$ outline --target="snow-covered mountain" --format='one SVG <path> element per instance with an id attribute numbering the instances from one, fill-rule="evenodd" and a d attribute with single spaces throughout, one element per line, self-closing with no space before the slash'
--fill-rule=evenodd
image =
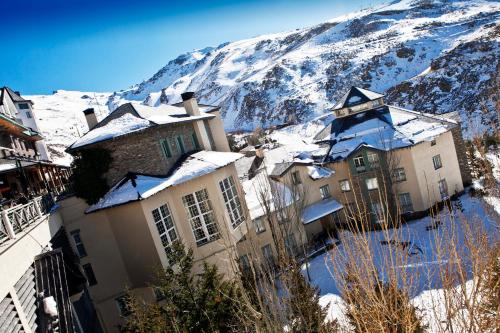
<path id="1" fill-rule="evenodd" d="M 498 118 L 492 98 L 498 91 L 500 20 L 500 5 L 498 1 L 402 0 L 339 17 L 313 27 L 223 44 L 186 53 L 171 61 L 148 80 L 125 90 L 111 94 L 106 102 L 102 101 L 101 107 L 112 109 L 128 101 L 137 101 L 150 105 L 178 102 L 180 93 L 194 90 L 201 102 L 222 106 L 226 130 L 246 129 L 283 122 L 291 117 L 302 123 L 326 111 L 352 84 L 387 94 L 390 103 L 426 112 L 438 113 L 459 111 L 466 132 L 491 129 Z M 50 97 L 34 97 L 36 110 L 38 99 L 44 100 L 46 110 L 58 108 L 49 106 Z M 68 96 L 69 92 L 58 92 L 54 98 L 57 103 Z M 68 105 L 68 118 L 81 111 Z M 38 117 L 44 118 L 44 110 Z M 98 94 L 104 99 L 107 94 Z"/>

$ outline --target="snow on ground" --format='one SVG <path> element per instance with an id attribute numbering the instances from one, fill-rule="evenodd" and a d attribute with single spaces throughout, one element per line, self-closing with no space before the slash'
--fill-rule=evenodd
<path id="1" fill-rule="evenodd" d="M 368 240 L 371 252 L 374 256 L 374 262 L 383 275 L 384 259 L 389 255 L 387 245 L 382 245 L 380 241 L 387 240 L 397 232 L 399 239 L 410 242 L 409 250 L 417 253 L 410 257 L 410 262 L 403 266 L 398 268 L 408 273 L 413 277 L 418 279 L 411 291 L 411 296 L 414 304 L 423 306 L 427 312 L 423 312 L 427 320 L 433 321 L 430 326 L 435 328 L 437 318 L 432 318 L 427 304 L 436 299 L 440 292 L 441 284 L 436 271 L 440 264 L 447 263 L 446 258 L 439 258 L 434 251 L 437 241 L 443 238 L 446 233 L 454 230 L 453 234 L 457 235 L 457 244 L 463 244 L 464 232 L 460 221 L 466 221 L 470 223 L 480 224 L 490 236 L 493 242 L 498 242 L 500 238 L 499 217 L 482 199 L 470 197 L 467 193 L 458 198 L 463 208 L 463 213 L 458 209 L 457 203 L 453 203 L 455 220 L 451 219 L 445 208 L 440 214 L 442 224 L 436 229 L 427 230 L 426 227 L 431 224 L 431 218 L 427 217 L 410 222 L 399 229 L 391 230 L 387 234 L 382 231 L 371 232 L 364 235 Z M 341 244 L 334 249 L 311 260 L 308 268 L 313 284 L 319 287 L 321 296 L 320 302 L 324 305 L 331 303 L 329 310 L 330 318 L 337 319 L 341 322 L 345 320 L 341 310 L 342 304 L 339 288 L 333 276 L 334 269 L 342 271 L 342 262 L 335 259 L 335 268 L 331 251 L 337 251 L 341 254 L 346 251 L 345 244 L 352 244 L 356 239 L 362 236 L 343 231 L 340 235 Z"/>

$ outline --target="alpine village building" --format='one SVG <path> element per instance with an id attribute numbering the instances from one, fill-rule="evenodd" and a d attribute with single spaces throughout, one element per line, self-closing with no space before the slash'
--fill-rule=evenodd
<path id="1" fill-rule="evenodd" d="M 0 265 L 0 332 L 79 332 L 92 330 L 98 332 L 100 326 L 85 288 L 85 276 L 79 271 L 78 258 L 74 254 L 64 229 L 61 216 L 54 202 L 66 193 L 70 171 L 69 167 L 53 163 L 46 145 L 39 129 L 33 109 L 33 102 L 25 99 L 18 93 L 7 87 L 2 87 L 0 91 Z"/>
<path id="2" fill-rule="evenodd" d="M 330 112 L 320 119 L 326 126 L 315 136 L 312 150 L 290 154 L 284 146 L 265 144 L 246 155 L 231 152 L 224 130 L 219 107 L 199 104 L 192 92 L 182 94 L 183 103 L 153 107 L 135 103 L 123 104 L 99 122 L 92 109 L 84 110 L 90 130 L 66 150 L 77 158 L 87 149 L 105 149 L 113 160 L 104 176 L 110 190 L 91 206 L 74 195 L 58 201 L 62 222 L 87 279 L 90 294 L 105 332 L 118 332 L 126 314 L 124 295 L 126 289 L 149 302 L 156 302 L 155 294 L 149 285 L 157 269 L 168 265 L 166 252 L 173 241 L 180 240 L 193 251 L 196 272 L 201 269 L 203 261 L 215 264 L 226 277 L 235 277 L 248 266 L 249 258 L 257 255 L 262 262 L 271 263 L 276 259 L 276 244 L 273 230 L 288 223 L 293 218 L 301 223 L 290 225 L 282 235 L 288 254 L 306 256 L 311 244 L 336 236 L 336 229 L 348 223 L 365 223 L 369 229 L 390 225 L 394 213 L 407 219 L 423 215 L 433 206 L 463 191 L 464 182 L 470 181 L 465 155 L 457 152 L 454 145 L 462 145 L 459 123 L 451 119 L 407 110 L 385 104 L 383 95 L 353 86 Z M 394 204 L 384 205 L 380 199 L 385 197 Z M 390 190 L 382 194 L 382 187 Z"/>

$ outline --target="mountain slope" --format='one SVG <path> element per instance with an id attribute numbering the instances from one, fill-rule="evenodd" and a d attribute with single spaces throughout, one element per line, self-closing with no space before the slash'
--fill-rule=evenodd
<path id="1" fill-rule="evenodd" d="M 428 112 L 460 111 L 464 120 L 474 114 L 477 122 L 490 123 L 497 117 L 490 103 L 484 103 L 490 112 L 476 113 L 485 93 L 495 85 L 495 75 L 498 71 L 499 37 L 498 23 L 500 8 L 499 2 L 479 1 L 401 1 L 341 17 L 313 27 L 285 33 L 262 36 L 246 40 L 223 44 L 215 48 L 207 48 L 182 55 L 171 61 L 150 79 L 127 90 L 116 93 L 110 98 L 110 105 L 114 107 L 128 100 L 138 100 L 150 105 L 176 102 L 180 93 L 189 90 L 196 91 L 202 102 L 223 105 L 226 129 L 250 129 L 256 126 L 282 122 L 291 114 L 301 122 L 323 112 L 352 84 L 382 92 L 388 91 L 390 102 Z M 461 100 L 465 96 L 473 98 L 465 102 Z"/>
<path id="2" fill-rule="evenodd" d="M 387 94 L 388 102 L 420 111 L 435 113 L 458 111 L 462 119 L 465 134 L 494 129 L 499 117 L 492 96 L 497 96 L 500 46 L 499 41 L 500 3 L 496 1 L 402 0 L 337 18 L 313 27 L 223 44 L 186 53 L 169 62 L 151 78 L 129 89 L 109 94 L 59 91 L 51 96 L 30 96 L 35 102 L 35 111 L 50 145 L 62 158 L 64 148 L 77 138 L 78 129 L 85 131 L 86 125 L 81 110 L 93 106 L 104 115 L 126 101 L 136 101 L 151 105 L 179 102 L 181 92 L 195 91 L 201 102 L 222 106 L 226 130 L 250 129 L 295 119 L 299 122 L 305 122 L 325 112 L 352 84 Z M 60 121 L 63 114 L 67 121 Z"/>

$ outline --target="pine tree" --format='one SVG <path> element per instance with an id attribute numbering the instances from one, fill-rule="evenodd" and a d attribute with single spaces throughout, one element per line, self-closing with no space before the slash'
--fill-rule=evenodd
<path id="1" fill-rule="evenodd" d="M 326 319 L 328 308 L 323 308 L 319 303 L 319 297 L 318 288 L 310 285 L 306 280 L 301 271 L 300 265 L 294 261 L 289 266 L 289 270 L 282 275 L 288 287 L 289 298 L 288 301 L 290 309 L 289 327 L 291 332 L 320 333 L 333 333 L 338 331 L 337 321 L 325 321 Z"/>
<path id="2" fill-rule="evenodd" d="M 240 296 L 239 291 L 235 283 L 224 279 L 223 275 L 218 273 L 216 266 L 204 263 L 203 270 L 199 276 L 193 277 L 193 259 L 192 250 L 186 251 L 181 242 L 175 242 L 167 255 L 170 264 L 167 268 L 159 272 L 156 280 L 152 286 L 161 300 L 157 309 L 153 306 L 141 308 L 136 306 L 131 308 L 131 314 L 127 319 L 126 332 L 143 332 L 134 328 L 148 326 L 143 321 L 155 321 L 155 327 L 164 327 L 166 332 L 236 332 L 240 323 Z M 142 311 L 152 312 L 144 315 Z"/>

